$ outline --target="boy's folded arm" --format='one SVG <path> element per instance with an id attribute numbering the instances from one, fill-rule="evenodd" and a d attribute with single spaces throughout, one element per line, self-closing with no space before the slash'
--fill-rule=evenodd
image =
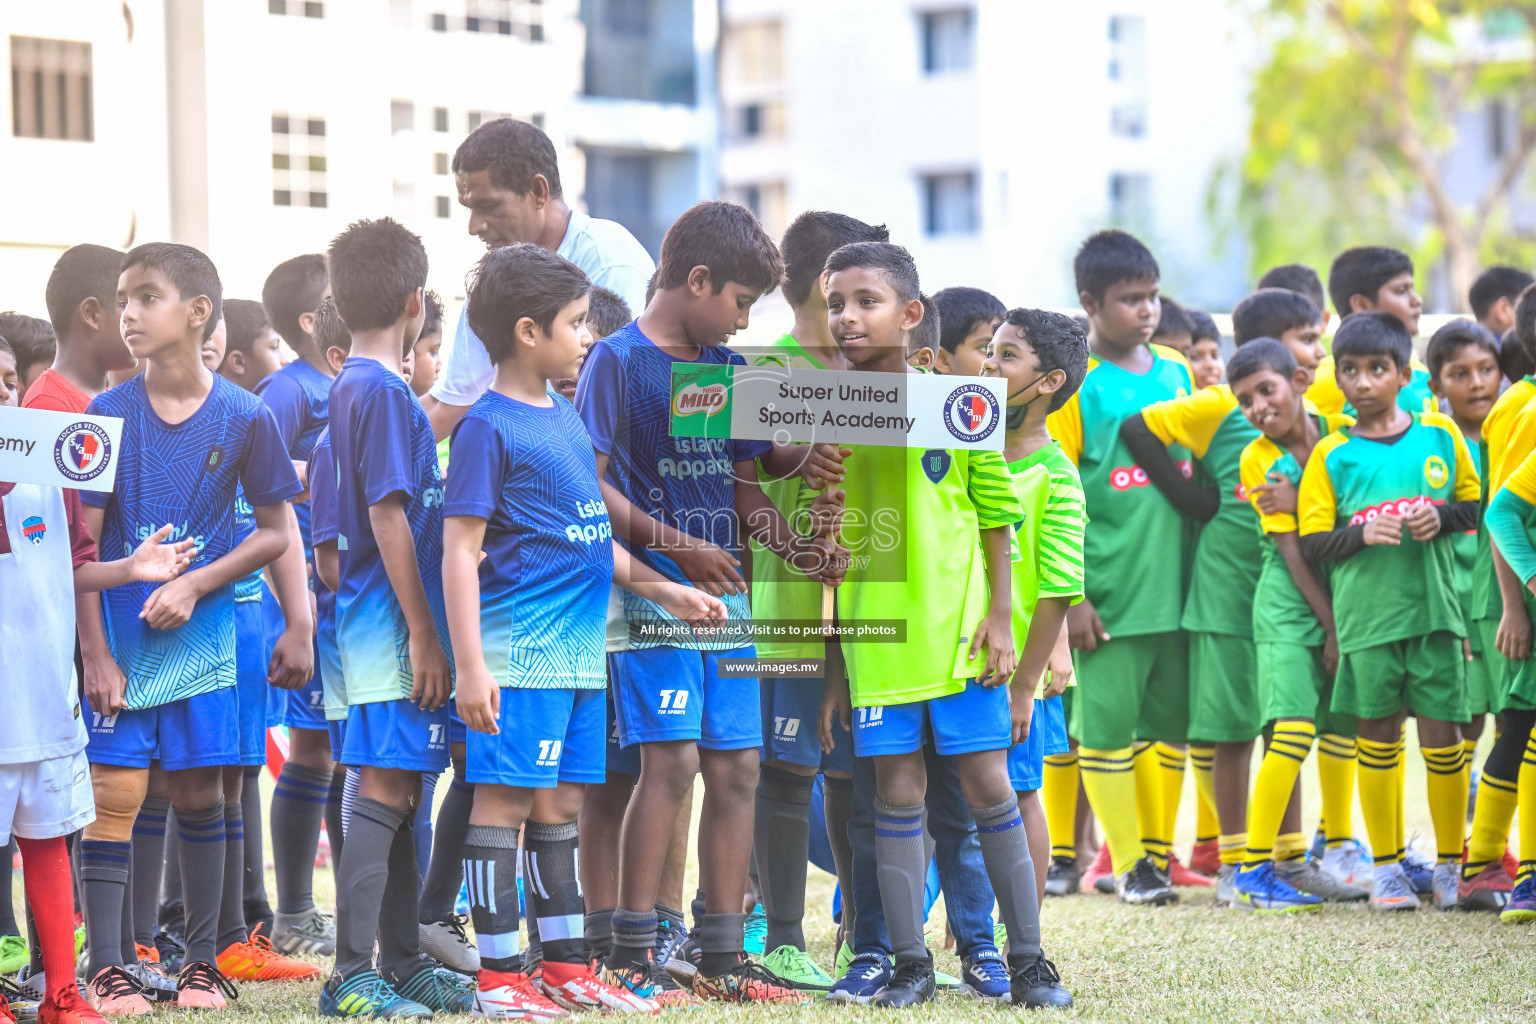
<path id="1" fill-rule="evenodd" d="M 1214 487 L 1208 488 L 1198 486 L 1186 478 L 1167 450 L 1166 446 L 1148 427 L 1142 415 L 1138 413 L 1126 419 L 1120 427 L 1120 437 L 1148 478 L 1182 516 L 1204 523 L 1214 517 L 1220 506 L 1220 494 Z"/>
<path id="2" fill-rule="evenodd" d="M 260 570 L 282 556 L 290 547 L 289 518 L 292 514 L 287 500 L 278 503 L 252 506 L 257 528 L 229 552 L 202 568 L 185 574 L 182 578 L 194 582 L 198 594 L 206 594 Z"/>
<path id="3" fill-rule="evenodd" d="M 1440 521 L 1440 531 L 1442 535 L 1476 529 L 1480 502 L 1476 500 L 1468 500 L 1434 506 Z"/>
<path id="4" fill-rule="evenodd" d="M 1536 576 L 1536 552 L 1526 531 L 1526 521 L 1536 514 L 1536 507 L 1506 488 L 1500 490 L 1489 503 L 1486 516 L 1489 532 L 1496 551 L 1523 586 Z"/>
<path id="5" fill-rule="evenodd" d="M 1309 562 L 1335 562 L 1342 561 L 1365 549 L 1364 524 L 1358 524 L 1339 529 L 1303 534 L 1299 536 L 1302 553 Z"/>

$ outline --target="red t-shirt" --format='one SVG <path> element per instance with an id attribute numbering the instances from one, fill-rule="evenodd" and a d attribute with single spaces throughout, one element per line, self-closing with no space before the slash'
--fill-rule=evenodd
<path id="1" fill-rule="evenodd" d="M 50 368 L 42 373 L 27 391 L 22 407 L 80 414 L 85 413 L 92 399 L 61 374 Z"/>

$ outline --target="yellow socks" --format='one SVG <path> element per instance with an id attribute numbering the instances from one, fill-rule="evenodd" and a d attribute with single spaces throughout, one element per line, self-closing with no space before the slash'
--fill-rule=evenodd
<path id="1" fill-rule="evenodd" d="M 1353 800 L 1355 784 L 1357 751 L 1355 738 L 1325 732 L 1318 739 L 1318 771 L 1321 794 L 1323 827 L 1328 848 L 1338 847 L 1353 836 Z"/>
<path id="2" fill-rule="evenodd" d="M 1157 867 L 1166 872 L 1169 868 L 1169 857 L 1171 849 L 1171 836 L 1164 836 L 1163 786 L 1156 748 L 1157 744 L 1151 741 L 1137 741 L 1133 748 L 1133 757 L 1137 818 L 1142 847 Z"/>
<path id="3" fill-rule="evenodd" d="M 1466 810 L 1468 793 L 1463 771 L 1465 752 L 1460 741 L 1444 748 L 1421 748 L 1427 770 L 1427 800 L 1436 835 L 1437 863 L 1459 863 L 1465 835 Z"/>
<path id="4" fill-rule="evenodd" d="M 1392 787 L 1398 786 L 1394 754 L 1397 747 L 1392 743 L 1383 743 L 1359 737 L 1358 745 L 1359 785 L 1362 811 L 1375 862 L 1378 866 L 1399 860 L 1398 849 L 1400 845 L 1396 821 L 1396 800 Z"/>
<path id="5" fill-rule="evenodd" d="M 1129 747 L 1116 750 L 1097 750 L 1079 747 L 1079 763 L 1082 782 L 1090 804 L 1099 821 L 1110 849 L 1114 871 L 1117 876 L 1130 871 L 1145 854 L 1137 824 L 1137 789 L 1133 771 L 1133 750 Z"/>
<path id="6" fill-rule="evenodd" d="M 1214 747 L 1191 744 L 1188 748 L 1190 766 L 1193 770 L 1199 801 L 1199 818 L 1197 822 L 1197 842 L 1217 838 L 1220 831 L 1216 810 L 1214 775 Z"/>
<path id="7" fill-rule="evenodd" d="M 1300 832 L 1294 832 L 1278 835 L 1274 847 L 1274 859 L 1277 863 L 1298 860 L 1304 857 L 1308 850 L 1308 845 L 1305 835 Z"/>
<path id="8" fill-rule="evenodd" d="M 1079 763 L 1077 751 L 1046 756 L 1044 762 L 1042 796 L 1051 842 L 1051 857 L 1076 858 L 1075 827 L 1079 781 Z"/>
<path id="9" fill-rule="evenodd" d="M 1272 742 L 1261 763 L 1250 803 L 1248 823 L 1248 843 L 1244 859 L 1245 866 L 1255 866 L 1272 858 L 1279 859 L 1275 849 L 1276 837 L 1302 765 L 1310 752 L 1315 731 L 1313 722 L 1301 720 L 1283 720 L 1275 723 Z"/>
<path id="10" fill-rule="evenodd" d="M 1175 833 L 1178 812 L 1181 800 L 1187 752 L 1184 747 L 1159 741 L 1155 746 L 1162 784 L 1163 827 L 1160 834 L 1171 842 Z"/>
<path id="11" fill-rule="evenodd" d="M 1219 838 L 1219 854 L 1221 865 L 1226 866 L 1241 867 L 1244 863 L 1245 853 L 1248 847 L 1248 833 L 1222 834 Z"/>
<path id="12" fill-rule="evenodd" d="M 1518 802 L 1518 784 L 1494 777 L 1485 770 L 1480 778 L 1478 796 L 1468 846 L 1467 862 L 1462 869 L 1463 878 L 1470 881 L 1491 863 L 1501 860 Z"/>
<path id="13" fill-rule="evenodd" d="M 1394 823 L 1396 839 L 1396 859 L 1402 860 L 1406 852 L 1405 814 L 1404 807 L 1406 774 L 1405 737 L 1407 728 L 1406 720 L 1401 727 L 1398 739 L 1393 748 L 1395 783 L 1393 794 L 1395 799 L 1394 814 Z"/>
<path id="14" fill-rule="evenodd" d="M 1536 874 L 1536 730 L 1527 741 L 1519 773 L 1518 783 L 1520 860 L 1516 882 L 1522 882 Z"/>

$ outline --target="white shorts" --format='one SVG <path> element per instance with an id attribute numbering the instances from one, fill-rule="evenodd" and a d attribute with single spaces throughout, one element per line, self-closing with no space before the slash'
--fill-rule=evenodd
<path id="1" fill-rule="evenodd" d="M 95 820 L 95 809 L 89 762 L 82 751 L 43 761 L 0 765 L 0 844 L 8 843 L 12 834 L 24 839 L 45 839 L 68 835 Z"/>

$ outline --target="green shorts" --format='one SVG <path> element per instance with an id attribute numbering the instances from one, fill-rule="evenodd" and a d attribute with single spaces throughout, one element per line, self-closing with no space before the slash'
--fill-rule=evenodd
<path id="1" fill-rule="evenodd" d="M 1191 675 L 1189 737 L 1193 743 L 1248 742 L 1261 734 L 1263 723 L 1258 695 L 1254 640 L 1248 638 L 1192 631 L 1189 635 Z"/>
<path id="2" fill-rule="evenodd" d="M 1435 632 L 1426 636 L 1394 641 L 1341 655 L 1332 703 L 1333 711 L 1353 714 L 1362 719 L 1383 719 L 1405 709 L 1417 716 L 1451 722 L 1466 722 L 1469 718 L 1465 662 L 1461 638 L 1449 632 Z"/>
<path id="3" fill-rule="evenodd" d="M 1309 719 L 1315 722 L 1317 734 L 1331 733 L 1352 738 L 1356 733 L 1356 718 L 1352 715 L 1334 712 L 1331 708 L 1333 681 L 1326 676 L 1323 661 L 1323 648 L 1290 643 L 1261 641 L 1255 643 L 1260 714 L 1266 725 L 1281 719 Z"/>
<path id="4" fill-rule="evenodd" d="M 1129 747 L 1139 738 L 1175 743 L 1186 743 L 1189 718 L 1189 665 L 1187 635 L 1182 631 L 1111 639 L 1100 643 L 1095 652 L 1074 651 L 1077 680 L 1071 710 L 1069 734 L 1083 746 L 1094 750 L 1117 750 Z"/>
<path id="5" fill-rule="evenodd" d="M 1473 662 L 1468 662 L 1469 708 L 1471 714 L 1498 713 L 1506 706 L 1513 673 L 1512 664 L 1497 650 L 1496 641 L 1499 619 L 1477 619 L 1473 625 L 1479 641 L 1474 647 L 1475 655 Z"/>

